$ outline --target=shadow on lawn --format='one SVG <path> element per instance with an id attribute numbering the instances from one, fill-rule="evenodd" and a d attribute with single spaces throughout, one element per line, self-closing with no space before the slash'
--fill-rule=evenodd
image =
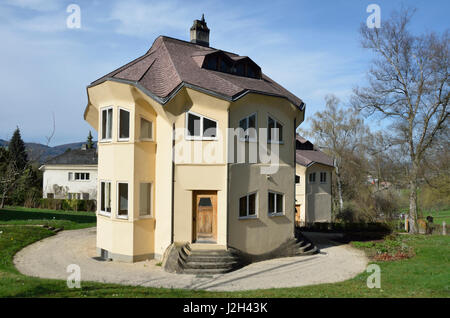
<path id="1" fill-rule="evenodd" d="M 66 213 L 56 212 L 25 211 L 4 209 L 0 209 L 0 223 L 3 221 L 9 221 L 32 220 L 61 220 L 72 221 L 78 223 L 96 223 L 96 216 L 93 212 L 92 215 L 83 215 L 71 214 L 70 210 Z"/>

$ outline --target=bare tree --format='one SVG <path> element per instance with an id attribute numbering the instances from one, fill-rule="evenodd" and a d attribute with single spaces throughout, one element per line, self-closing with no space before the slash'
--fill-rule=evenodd
<path id="1" fill-rule="evenodd" d="M 343 189 L 343 177 L 342 173 L 343 167 L 343 160 L 352 160 L 350 154 L 354 154 L 356 150 L 364 144 L 363 139 L 368 132 L 368 130 L 359 114 L 349 107 L 345 109 L 339 106 L 340 100 L 334 95 L 330 94 L 325 97 L 326 109 L 321 112 L 316 112 L 310 119 L 312 128 L 308 131 L 301 131 L 302 134 L 312 137 L 318 146 L 323 149 L 327 153 L 333 157 L 334 163 L 337 186 L 337 193 L 339 204 L 339 213 L 344 209 Z"/>
<path id="2" fill-rule="evenodd" d="M 440 35 L 432 33 L 417 36 L 412 34 L 408 29 L 412 15 L 411 11 L 403 9 L 400 13 L 396 13 L 379 28 L 370 29 L 362 24 L 360 31 L 363 47 L 370 50 L 376 55 L 368 74 L 368 87 L 355 88 L 353 102 L 358 109 L 363 111 L 368 115 L 377 115 L 391 123 L 389 131 L 398 142 L 404 144 L 409 163 L 407 174 L 410 193 L 409 202 L 410 228 L 413 233 L 417 233 L 417 197 L 418 177 L 422 162 L 426 152 L 433 144 L 437 135 L 448 122 L 449 113 L 447 108 L 449 97 L 449 35 L 447 31 Z"/>

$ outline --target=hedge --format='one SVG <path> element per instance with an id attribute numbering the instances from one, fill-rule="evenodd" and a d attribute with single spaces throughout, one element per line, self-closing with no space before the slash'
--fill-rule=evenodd
<path id="1" fill-rule="evenodd" d="M 387 233 L 391 233 L 393 229 L 393 225 L 385 222 L 358 223 L 342 222 L 334 222 L 330 223 L 326 222 L 317 222 L 298 228 L 302 231 L 325 232 L 372 232 Z"/>
<path id="2" fill-rule="evenodd" d="M 96 200 L 89 200 L 67 199 L 59 199 L 43 198 L 39 200 L 39 204 L 38 208 L 47 209 L 57 210 L 74 211 L 85 211 L 96 212 Z"/>

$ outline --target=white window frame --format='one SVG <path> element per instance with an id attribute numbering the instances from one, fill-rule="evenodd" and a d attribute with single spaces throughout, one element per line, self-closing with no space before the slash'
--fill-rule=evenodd
<path id="1" fill-rule="evenodd" d="M 154 141 L 154 124 L 153 120 L 150 120 L 143 116 L 139 116 L 139 140 L 142 141 Z M 142 120 L 146 120 L 147 122 L 151 123 L 151 138 L 142 137 L 141 135 L 142 127 Z"/>
<path id="2" fill-rule="evenodd" d="M 253 142 L 257 142 L 258 121 L 258 119 L 257 112 L 254 112 L 240 119 L 238 123 L 238 128 L 242 128 L 240 127 L 240 123 L 242 120 L 246 120 L 246 129 L 244 132 L 244 137 L 239 136 L 239 140 L 242 141 Z M 255 117 L 255 125 L 256 135 L 254 139 L 249 137 L 248 131 L 249 125 L 249 118 L 254 115 Z"/>
<path id="3" fill-rule="evenodd" d="M 100 180 L 99 184 L 100 194 L 99 210 L 99 214 L 107 217 L 111 217 L 112 213 L 112 182 L 109 180 Z M 101 199 L 102 201 L 101 194 L 102 196 L 101 189 L 101 184 L 103 183 L 109 183 L 110 185 L 110 191 L 111 207 L 111 211 L 109 212 L 101 210 Z M 105 207 L 106 205 L 106 197 L 104 198 L 105 202 Z M 106 192 L 105 190 L 105 194 L 106 196 Z"/>
<path id="4" fill-rule="evenodd" d="M 308 174 L 308 182 L 311 184 L 315 184 L 316 182 L 316 172 L 312 172 Z M 314 175 L 314 179 L 312 182 L 311 179 L 311 175 Z"/>
<path id="5" fill-rule="evenodd" d="M 322 184 L 326 184 L 327 182 L 327 172 L 320 172 L 320 183 Z M 322 174 L 326 175 L 325 176 L 325 181 L 322 181 Z"/>
<path id="6" fill-rule="evenodd" d="M 117 139 L 119 142 L 123 142 L 130 141 L 131 137 L 131 118 L 132 120 L 131 114 L 131 110 L 127 109 L 123 107 L 118 107 L 118 112 L 117 110 L 118 116 L 117 135 Z M 121 118 L 120 113 L 121 110 L 125 111 L 129 113 L 129 131 L 128 133 L 129 137 L 125 138 L 121 138 L 120 135 L 120 122 Z"/>
<path id="7" fill-rule="evenodd" d="M 280 144 L 284 144 L 283 138 L 280 140 L 274 140 L 270 139 L 269 141 L 269 118 L 271 118 L 275 123 L 275 129 L 277 125 L 277 123 L 281 125 L 282 126 L 282 130 L 284 130 L 284 123 L 279 120 L 274 116 L 272 114 L 268 113 L 267 116 L 267 142 L 269 143 Z M 272 135 L 271 137 L 273 137 Z M 284 137 L 283 135 L 282 137 Z"/>
<path id="8" fill-rule="evenodd" d="M 141 208 L 140 204 L 141 198 L 139 197 L 139 216 L 138 214 L 139 219 L 146 219 L 153 218 L 153 182 L 143 181 L 139 182 L 139 188 L 141 185 L 142 184 L 150 184 L 150 200 L 149 198 L 150 204 L 150 214 L 146 215 L 141 215 Z M 140 197 L 141 192 L 140 194 L 140 187 L 139 189 L 139 195 Z"/>
<path id="9" fill-rule="evenodd" d="M 116 184 L 116 206 L 117 206 L 115 215 L 117 219 L 119 219 L 128 220 L 130 212 L 130 183 L 126 181 L 117 181 Z M 126 216 L 120 215 L 119 216 L 120 205 L 119 185 L 120 184 L 127 184 L 128 188 L 127 208 L 127 212 L 128 211 Z"/>
<path id="10" fill-rule="evenodd" d="M 114 108 L 113 106 L 110 106 L 106 107 L 100 108 L 100 138 L 100 142 L 111 142 L 113 138 L 113 130 L 114 112 Z M 111 121 L 112 119 L 111 126 L 111 138 L 103 138 L 103 111 L 107 110 L 106 111 L 107 114 L 109 109 L 113 110 L 112 111 L 112 116 Z M 108 120 L 106 123 L 106 127 L 108 127 Z M 107 135 L 107 132 L 104 134 Z"/>
<path id="11" fill-rule="evenodd" d="M 252 219 L 258 218 L 258 212 L 259 208 L 258 199 L 258 191 L 253 191 L 255 192 L 251 192 L 245 195 L 240 196 L 238 202 L 238 218 L 239 220 Z M 252 195 L 255 194 L 255 215 L 249 215 L 249 199 L 250 195 Z M 247 197 L 246 216 L 240 216 L 240 199 L 244 197 Z"/>
<path id="12" fill-rule="evenodd" d="M 267 201 L 268 213 L 269 216 L 280 216 L 285 215 L 285 195 L 284 193 L 271 190 L 269 190 L 268 193 Z M 277 210 L 278 204 L 277 199 L 277 195 L 282 195 L 282 212 L 271 212 L 269 210 L 269 194 L 274 194 L 274 205 L 275 211 Z"/>
<path id="13" fill-rule="evenodd" d="M 206 116 L 190 111 L 186 111 L 185 114 L 185 139 L 188 140 L 218 140 L 218 136 L 219 126 L 218 121 Z M 188 114 L 192 114 L 199 117 L 200 119 L 200 136 L 191 136 L 189 135 L 188 124 Z M 203 136 L 203 119 L 205 118 L 216 123 L 216 136 L 214 137 L 207 137 Z"/>
<path id="14" fill-rule="evenodd" d="M 83 182 L 87 182 L 91 181 L 90 178 L 91 177 L 90 172 L 72 172 L 73 174 L 73 179 L 69 181 Z M 85 179 L 80 179 L 82 178 L 76 179 L 76 174 L 83 174 L 85 175 Z M 88 175 L 89 173 L 89 179 L 86 179 L 86 175 Z"/>

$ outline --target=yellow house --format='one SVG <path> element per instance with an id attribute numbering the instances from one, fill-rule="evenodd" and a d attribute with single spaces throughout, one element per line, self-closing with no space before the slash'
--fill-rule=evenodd
<path id="1" fill-rule="evenodd" d="M 296 225 L 301 226 L 317 222 L 331 222 L 331 178 L 334 167 L 332 158 L 331 158 L 321 151 L 315 148 L 311 142 L 298 135 L 296 137 Z"/>
<path id="2" fill-rule="evenodd" d="M 304 119 L 305 103 L 262 73 L 260 66 L 247 57 L 209 47 L 209 30 L 203 18 L 193 22 L 190 42 L 163 36 L 158 37 L 145 54 L 95 81 L 87 87 L 88 101 L 83 118 L 99 133 L 98 152 L 98 179 L 97 248 L 99 255 L 121 261 L 131 262 L 152 258 L 161 259 L 171 243 L 192 243 L 231 248 L 253 255 L 261 255 L 275 250 L 294 237 L 295 183 L 295 130 Z M 262 141 L 260 131 L 268 131 L 266 140 Z M 259 154 L 263 149 L 267 156 Z"/>

